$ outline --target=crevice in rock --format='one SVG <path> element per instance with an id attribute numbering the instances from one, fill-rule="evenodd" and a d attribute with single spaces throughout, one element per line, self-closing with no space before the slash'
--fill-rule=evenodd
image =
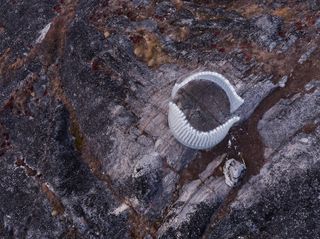
<path id="1" fill-rule="evenodd" d="M 155 234 L 155 229 L 146 218 L 136 211 L 132 203 L 128 199 L 121 196 L 117 189 L 114 188 L 111 178 L 101 170 L 102 166 L 100 161 L 95 157 L 94 152 L 91 151 L 85 136 L 82 132 L 81 127 L 77 119 L 76 112 L 72 105 L 72 104 L 64 92 L 60 77 L 60 62 L 64 53 L 65 40 L 69 25 L 73 19 L 75 13 L 76 1 L 70 1 L 70 3 L 65 6 L 59 16 L 54 19 L 51 27 L 40 47 L 43 53 L 43 64 L 47 72 L 50 84 L 49 90 L 50 94 L 63 103 L 70 114 L 70 132 L 74 139 L 74 143 L 77 151 L 81 153 L 81 158 L 88 166 L 92 173 L 97 179 L 105 184 L 119 203 L 124 203 L 129 206 L 129 217 L 131 225 L 130 227 L 133 238 L 143 238 L 144 235 L 151 234 Z M 56 207 L 52 213 L 57 214 L 61 213 L 63 206 L 59 207 L 59 203 L 53 202 Z M 48 196 L 53 196 L 45 185 L 42 187 Z M 94 64 L 93 67 L 97 67 Z"/>

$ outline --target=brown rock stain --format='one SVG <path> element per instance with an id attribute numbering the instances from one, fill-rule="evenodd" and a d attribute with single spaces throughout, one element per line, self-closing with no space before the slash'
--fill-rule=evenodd
<path id="1" fill-rule="evenodd" d="M 9 100 L 5 101 L 4 109 L 8 109 L 12 111 L 14 114 L 21 115 L 31 115 L 31 113 L 28 106 L 29 99 L 35 96 L 35 94 L 33 90 L 33 84 L 38 78 L 38 76 L 32 73 L 30 74 L 29 74 L 25 80 L 23 86 L 18 89 L 17 89 L 10 95 Z"/>
<path id="2" fill-rule="evenodd" d="M 77 4 L 77 1 L 73 1 L 65 1 L 60 15 L 52 20 L 52 24 L 45 38 L 42 42 L 40 46 L 40 50 L 43 54 L 44 58 L 44 64 L 48 67 L 56 61 L 58 57 L 63 55 L 65 43 L 66 34 L 68 29 L 68 27 L 75 15 L 75 8 Z"/>
<path id="3" fill-rule="evenodd" d="M 264 12 L 264 8 L 260 6 L 257 4 L 250 4 L 241 8 L 241 13 L 245 16 L 249 18 L 256 15 L 261 14 Z"/>
<path id="4" fill-rule="evenodd" d="M 288 21 L 292 19 L 294 15 L 294 12 L 288 7 L 281 7 L 283 8 L 278 8 L 273 11 L 273 15 L 280 17 Z"/>
<path id="5" fill-rule="evenodd" d="M 20 167 L 24 168 L 26 175 L 30 177 L 36 176 L 38 174 L 37 170 L 33 169 L 33 168 L 26 164 L 25 160 L 22 158 L 20 158 L 15 161 L 15 165 L 18 167 Z"/>
<path id="6" fill-rule="evenodd" d="M 10 55 L 11 50 L 12 49 L 8 48 L 0 55 L 0 75 L 3 76 L 5 72 L 6 68 Z"/>
<path id="7" fill-rule="evenodd" d="M 52 211 L 51 213 L 53 217 L 58 216 L 63 214 L 65 209 L 61 201 L 56 195 L 53 191 L 50 190 L 46 183 L 42 183 L 41 185 L 41 189 L 42 191 L 46 196 L 46 197 L 50 203 L 52 207 Z"/>
<path id="8" fill-rule="evenodd" d="M 181 9 L 183 5 L 183 1 L 181 0 L 171 0 L 172 2 L 175 6 L 177 10 L 180 10 Z"/>
<path id="9" fill-rule="evenodd" d="M 81 154 L 82 160 L 86 163 L 93 174 L 101 181 L 105 183 L 107 187 L 112 193 L 114 195 L 118 202 L 126 203 L 129 207 L 130 212 L 129 216 L 131 223 L 131 232 L 135 237 L 133 238 L 144 238 L 140 235 L 145 235 L 148 233 L 155 233 L 151 223 L 149 223 L 147 219 L 138 213 L 127 199 L 121 196 L 117 189 L 114 188 L 111 178 L 102 171 L 102 162 L 96 157 L 84 135 L 79 124 L 76 111 L 64 91 L 61 83 L 60 74 L 60 70 L 58 61 L 59 57 L 63 56 L 65 44 L 65 38 L 67 33 L 68 25 L 74 15 L 74 10 L 70 8 L 65 17 L 61 12 L 61 18 L 55 20 L 46 37 L 43 42 L 42 47 L 45 57 L 45 63 L 50 81 L 49 93 L 64 104 L 70 114 L 70 133 L 74 136 L 75 140 L 74 144 L 76 148 Z M 54 200 L 55 198 L 51 191 L 48 191 L 48 187 L 44 187 L 44 190 L 54 205 L 52 215 L 59 215 L 63 212 L 60 204 Z M 104 66 L 104 64 L 92 61 L 92 70 L 101 70 L 109 72 Z M 152 39 L 146 39 L 151 45 Z M 149 56 L 152 54 L 148 52 Z"/>

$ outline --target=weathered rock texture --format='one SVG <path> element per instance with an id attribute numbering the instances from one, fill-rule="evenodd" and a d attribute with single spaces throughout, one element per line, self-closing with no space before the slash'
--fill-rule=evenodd
<path id="1" fill-rule="evenodd" d="M 219 0 L 215 1 L 97 0 L 0 0 L 0 238 L 249 238 L 319 238 L 320 202 L 320 77 L 319 58 L 320 2 L 316 0 L 296 1 L 237 1 Z M 236 112 L 243 119 L 218 146 L 210 151 L 196 151 L 183 147 L 171 136 L 167 123 L 167 108 L 173 84 L 187 75 L 200 70 L 216 71 L 228 78 L 245 102 Z M 192 87 L 189 91 L 198 101 L 181 100 L 188 112 L 193 112 L 193 123 L 204 129 L 213 127 L 217 122 L 202 123 L 217 117 L 217 109 L 221 109 L 219 119 L 224 117 L 228 104 L 223 100 L 210 104 L 211 95 L 207 100 Z M 224 161 L 232 158 L 245 163 L 247 168 L 244 179 L 233 189 L 225 184 L 223 172 Z"/>

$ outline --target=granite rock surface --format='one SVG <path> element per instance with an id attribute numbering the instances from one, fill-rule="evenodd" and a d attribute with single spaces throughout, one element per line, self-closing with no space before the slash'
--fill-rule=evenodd
<path id="1" fill-rule="evenodd" d="M 320 234 L 318 223 L 320 219 L 320 73 L 319 42 L 320 2 L 316 0 L 296 1 L 240 1 L 219 0 L 215 1 L 149 0 L 29 0 L 0 0 L 0 231 L 0 238 L 163 238 L 318 238 Z M 217 71 L 225 76 L 245 102 L 234 114 L 239 115 L 241 120 L 220 144 L 208 151 L 198 151 L 187 148 L 177 142 L 171 134 L 166 121 L 172 86 L 191 73 L 202 70 Z M 229 106 L 220 90 L 192 85 L 187 96 L 182 94 L 180 99 L 193 123 L 206 130 L 214 126 L 226 117 Z M 245 175 L 235 187 L 229 187 L 225 182 L 223 166 L 231 158 L 246 165 Z"/>

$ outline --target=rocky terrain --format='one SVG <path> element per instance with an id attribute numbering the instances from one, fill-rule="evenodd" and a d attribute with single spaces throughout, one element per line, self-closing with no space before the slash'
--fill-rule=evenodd
<path id="1" fill-rule="evenodd" d="M 162 0 L 0 0 L 0 238 L 159 238 L 163 239 L 178 238 L 320 238 L 320 201 L 320 0 L 297 1 L 211 0 L 202 1 Z M 168 105 L 173 85 L 192 73 L 203 70 L 216 71 L 228 78 L 245 102 L 235 113 L 242 118 L 221 143 L 209 151 L 198 151 L 187 148 L 177 142 L 171 134 L 167 122 Z M 223 98 L 213 101 L 215 94 L 225 97 L 221 92 L 202 86 L 195 86 L 185 90 L 194 95 L 190 103 L 183 94 L 180 100 L 193 123 L 203 129 L 209 129 L 218 123 L 211 116 L 220 112 L 219 120 L 226 116 L 225 109 L 230 106 Z M 246 172 L 240 181 L 233 187 L 226 184 L 223 169 L 226 161 L 232 159 L 245 164 Z"/>

